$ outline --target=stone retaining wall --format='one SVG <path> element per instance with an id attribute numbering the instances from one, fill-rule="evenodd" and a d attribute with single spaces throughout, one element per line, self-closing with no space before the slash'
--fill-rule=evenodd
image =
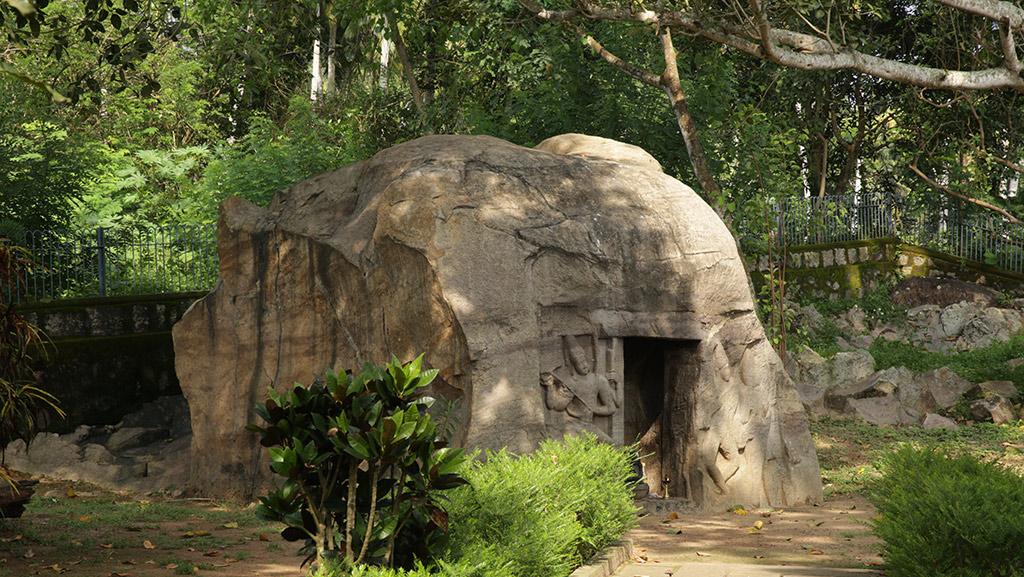
<path id="1" fill-rule="evenodd" d="M 1002 290 L 1018 290 L 1024 287 L 1024 275 L 1004 271 L 987 265 L 962 260 L 924 248 L 904 243 L 897 239 L 877 239 L 836 244 L 795 246 L 787 247 L 786 258 L 786 294 L 824 298 L 855 298 L 897 277 L 913 276 L 951 278 L 987 285 Z M 762 256 L 755 267 L 759 273 L 767 273 L 769 269 L 769 258 Z M 753 280 L 758 289 L 766 283 L 765 274 L 753 274 Z"/>
<path id="2" fill-rule="evenodd" d="M 117 424 L 125 414 L 138 410 L 141 405 L 160 396 L 181 394 L 175 373 L 171 328 L 201 293 L 180 294 L 78 299 L 28 305 L 20 308 L 20 312 L 42 329 L 53 343 L 48 359 L 39 366 L 45 388 L 57 396 L 68 415 L 66 420 L 52 422 L 45 428 L 57 432 L 67 432 L 82 424 L 98 425 Z"/>

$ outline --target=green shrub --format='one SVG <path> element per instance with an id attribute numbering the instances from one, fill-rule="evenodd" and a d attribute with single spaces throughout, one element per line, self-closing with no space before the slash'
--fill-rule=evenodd
<path id="1" fill-rule="evenodd" d="M 870 495 L 879 512 L 874 531 L 884 542 L 883 554 L 888 566 L 887 574 L 896 577 L 1024 577 L 1024 478 L 1001 466 L 966 455 L 952 456 L 935 449 L 916 449 L 908 446 L 899 449 L 883 458 L 880 464 L 881 478 L 872 484 Z"/>
<path id="2" fill-rule="evenodd" d="M 633 450 L 611 447 L 589 435 L 544 442 L 535 453 L 519 456 L 507 452 L 489 453 L 486 461 L 475 462 L 462 470 L 469 484 L 447 493 L 451 535 L 447 553 L 432 566 L 403 570 L 392 570 L 376 567 L 357 567 L 348 574 L 341 566 L 327 566 L 313 577 L 433 577 L 564 577 L 600 549 L 615 541 L 636 522 L 631 481 Z"/>
<path id="3" fill-rule="evenodd" d="M 597 551 L 619 538 L 636 521 L 631 482 L 633 451 L 602 444 L 590 435 L 545 442 L 532 454 L 517 456 L 504 451 L 488 454 L 486 462 L 475 463 L 464 473 L 470 484 L 453 492 L 450 508 L 453 554 L 456 559 L 486 560 L 488 568 L 504 575 L 519 577 L 546 577 L 566 575 Z"/>
<path id="4" fill-rule="evenodd" d="M 288 541 L 304 540 L 320 565 L 339 557 L 344 565 L 367 564 L 410 566 L 415 559 L 429 559 L 443 552 L 443 537 L 449 523 L 440 492 L 466 483 L 458 473 L 467 461 L 461 450 L 449 448 L 438 438 L 437 427 L 427 410 L 434 400 L 421 394 L 437 375 L 437 370 L 421 370 L 422 356 L 404 365 L 395 359 L 383 366 L 367 364 L 360 374 L 326 372 L 325 378 L 307 386 L 299 384 L 281 395 L 271 390 L 267 402 L 255 410 L 267 426 L 250 428 L 261 435 L 261 445 L 269 447 L 272 471 L 286 479 L 283 486 L 262 498 L 257 512 L 263 519 L 285 523 L 282 535 Z"/>

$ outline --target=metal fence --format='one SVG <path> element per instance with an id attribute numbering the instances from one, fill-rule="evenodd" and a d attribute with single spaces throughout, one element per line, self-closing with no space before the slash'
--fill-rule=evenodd
<path id="1" fill-rule="evenodd" d="M 218 274 L 216 229 L 215 225 L 180 225 L 145 229 L 121 229 L 101 228 L 85 231 L 29 231 L 16 243 L 27 249 L 33 263 L 32 268 L 15 289 L 14 301 L 41 301 L 81 297 L 169 293 L 209 290 L 215 282 Z"/>
<path id="2" fill-rule="evenodd" d="M 878 195 L 851 194 L 807 198 L 785 199 L 776 203 L 777 225 L 776 241 L 781 244 L 794 245 L 827 244 L 872 239 L 895 238 L 907 243 L 938 251 L 965 260 L 986 264 L 1017 273 L 1024 273 L 1024 226 L 1010 221 L 1001 215 L 973 204 L 949 197 L 932 197 L 923 202 L 890 194 Z"/>

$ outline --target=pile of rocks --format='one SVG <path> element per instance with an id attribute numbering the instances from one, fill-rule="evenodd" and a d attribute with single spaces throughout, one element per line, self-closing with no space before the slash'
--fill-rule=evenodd
<path id="1" fill-rule="evenodd" d="M 920 424 L 928 428 L 956 428 L 957 422 L 941 414 L 961 404 L 967 408 L 973 420 L 1004 423 L 1024 416 L 1014 404 L 1022 399 L 1015 383 L 1008 381 L 991 381 L 975 384 L 962 378 L 946 367 L 918 374 L 902 366 L 875 371 L 873 357 L 865 350 L 840 352 L 827 361 L 807 346 L 787 356 L 787 367 L 797 386 L 798 393 L 807 410 L 814 416 L 852 416 L 879 426 Z"/>
<path id="2" fill-rule="evenodd" d="M 161 397 L 142 406 L 139 411 L 127 415 L 115 426 L 81 426 L 69 434 L 39 433 L 28 447 L 21 440 L 10 443 L 5 449 L 5 462 L 8 467 L 31 475 L 86 482 L 114 490 L 128 490 L 142 493 L 180 490 L 187 480 L 191 431 L 188 404 L 181 395 Z"/>

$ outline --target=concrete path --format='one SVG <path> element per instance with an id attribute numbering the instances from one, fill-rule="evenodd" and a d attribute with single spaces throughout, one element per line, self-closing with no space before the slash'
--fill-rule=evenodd
<path id="1" fill-rule="evenodd" d="M 883 573 L 862 569 L 848 569 L 802 566 L 780 566 L 722 563 L 691 562 L 679 565 L 648 563 L 643 564 L 629 563 L 622 567 L 612 577 L 877 577 Z"/>

